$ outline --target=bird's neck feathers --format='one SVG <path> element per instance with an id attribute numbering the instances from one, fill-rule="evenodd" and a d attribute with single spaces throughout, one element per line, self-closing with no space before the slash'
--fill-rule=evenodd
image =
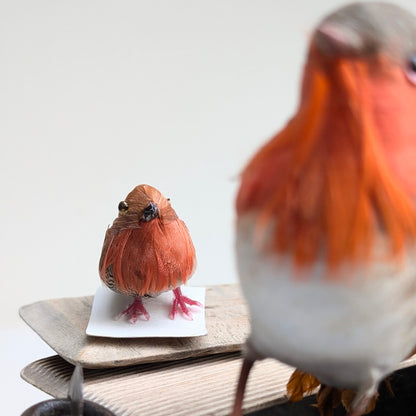
<path id="1" fill-rule="evenodd" d="M 395 103 L 389 103 L 389 109 L 376 109 L 374 99 L 382 100 L 383 94 L 371 85 L 371 67 L 367 62 L 339 60 L 328 65 L 314 58 L 312 50 L 305 72 L 300 106 L 297 113 L 287 126 L 260 150 L 242 173 L 240 189 L 237 198 L 238 217 L 253 212 L 257 217 L 256 236 L 259 240 L 266 235 L 265 230 L 272 226 L 272 239 L 264 245 L 266 251 L 292 254 L 296 265 L 306 267 L 314 262 L 322 252 L 326 253 L 327 265 L 331 270 L 346 261 L 364 261 L 369 259 L 375 238 L 382 230 L 386 235 L 391 255 L 401 255 L 408 239 L 414 239 L 416 235 L 416 215 L 410 199 L 416 192 L 416 181 L 405 183 L 405 165 L 400 172 L 394 163 L 401 144 L 411 139 L 416 146 L 416 136 L 409 137 L 408 132 L 396 126 L 405 126 L 398 121 L 402 114 L 403 108 L 395 108 Z M 380 72 L 380 84 L 384 78 Z"/>

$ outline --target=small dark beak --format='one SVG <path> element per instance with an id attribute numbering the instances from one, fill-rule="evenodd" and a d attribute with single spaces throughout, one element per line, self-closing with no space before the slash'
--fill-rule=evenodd
<path id="1" fill-rule="evenodd" d="M 152 202 L 150 202 L 148 206 L 143 210 L 143 215 L 142 213 L 141 221 L 148 222 L 158 217 L 159 216 L 159 212 L 158 208 L 156 204 Z"/>

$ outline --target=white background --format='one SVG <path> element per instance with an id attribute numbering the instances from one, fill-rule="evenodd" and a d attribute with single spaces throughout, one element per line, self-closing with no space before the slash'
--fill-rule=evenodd
<path id="1" fill-rule="evenodd" d="M 2 284 L 0 310 L 2 389 L 2 414 L 19 415 L 27 406 L 49 397 L 20 379 L 19 370 L 32 361 L 54 353 L 18 318 L 18 307 L 43 299 L 93 294 L 99 283 L 97 266 L 105 231 L 117 214 L 117 205 L 133 187 L 141 183 L 151 184 L 162 191 L 188 226 L 196 247 L 199 267 L 191 282 L 194 286 L 237 282 L 233 253 L 234 200 L 240 170 L 252 153 L 284 124 L 296 108 L 299 80 L 309 35 L 317 21 L 344 1 L 316 0 L 132 0 L 128 1 L 90 0 L 0 0 L 0 94 L 1 238 L 0 243 Z M 410 0 L 395 3 L 406 5 L 416 13 L 416 4 Z"/>

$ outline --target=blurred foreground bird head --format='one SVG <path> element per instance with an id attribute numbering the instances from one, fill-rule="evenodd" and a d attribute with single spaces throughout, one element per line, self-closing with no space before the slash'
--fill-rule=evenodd
<path id="1" fill-rule="evenodd" d="M 242 183 L 237 199 L 237 211 L 239 219 L 249 213 L 256 221 L 256 243 L 260 250 L 271 253 L 292 253 L 295 265 L 305 268 L 323 256 L 329 269 L 333 269 L 345 262 L 366 261 L 373 253 L 376 234 L 382 231 L 385 237 L 385 256 L 401 256 L 407 243 L 413 242 L 416 235 L 416 216 L 413 203 L 416 192 L 416 126 L 416 21 L 408 12 L 396 6 L 382 3 L 357 3 L 340 9 L 322 20 L 313 34 L 304 70 L 299 107 L 296 113 L 283 130 L 261 148 L 242 173 Z"/>

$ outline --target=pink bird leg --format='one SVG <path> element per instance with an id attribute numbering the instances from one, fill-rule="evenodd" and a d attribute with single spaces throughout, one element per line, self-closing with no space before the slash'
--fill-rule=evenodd
<path id="1" fill-rule="evenodd" d="M 193 300 L 183 295 L 179 286 L 173 290 L 175 298 L 173 301 L 172 307 L 169 316 L 170 319 L 174 319 L 177 312 L 180 309 L 186 319 L 193 320 L 192 315 L 187 305 L 202 307 L 204 306 L 200 302 Z"/>
<path id="2" fill-rule="evenodd" d="M 149 320 L 150 316 L 144 306 L 141 298 L 139 297 L 135 297 L 134 301 L 125 309 L 118 315 L 116 319 L 119 319 L 124 316 L 130 316 L 130 322 L 134 324 L 137 320 L 139 315 L 143 315 L 143 317 L 146 321 Z"/>

